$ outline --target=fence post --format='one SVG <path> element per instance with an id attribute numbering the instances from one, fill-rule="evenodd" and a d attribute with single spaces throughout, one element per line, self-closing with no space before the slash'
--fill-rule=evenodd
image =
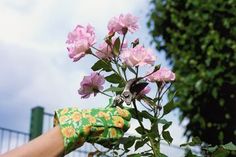
<path id="1" fill-rule="evenodd" d="M 31 140 L 37 137 L 42 134 L 43 125 L 43 121 L 44 109 L 43 107 L 38 106 L 33 108 L 32 107 L 31 114 L 30 129 L 30 140 Z"/>

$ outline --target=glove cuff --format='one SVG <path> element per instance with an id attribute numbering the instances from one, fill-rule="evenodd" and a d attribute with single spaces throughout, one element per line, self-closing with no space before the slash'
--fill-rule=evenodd
<path id="1" fill-rule="evenodd" d="M 55 111 L 54 120 L 54 126 L 60 125 L 59 126 L 63 137 L 64 147 L 64 155 L 68 154 L 69 153 L 79 147 L 82 146 L 85 140 L 83 137 L 79 137 L 77 132 L 76 131 L 76 123 L 79 122 L 82 116 L 80 112 L 79 112 L 77 108 L 63 108 L 65 109 L 60 109 Z"/>

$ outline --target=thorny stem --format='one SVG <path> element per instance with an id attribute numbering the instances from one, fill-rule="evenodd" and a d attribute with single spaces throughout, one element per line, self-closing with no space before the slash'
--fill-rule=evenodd
<path id="1" fill-rule="evenodd" d="M 147 130 L 145 129 L 141 121 L 138 111 L 135 100 L 133 102 L 134 107 L 137 117 L 139 123 L 141 127 L 145 133 L 145 135 L 146 133 L 148 137 L 151 144 L 151 147 L 153 151 L 155 157 L 159 156 L 157 155 L 160 154 L 160 151 L 157 147 L 155 143 L 155 139 L 154 139 L 149 135 L 148 134 Z"/>

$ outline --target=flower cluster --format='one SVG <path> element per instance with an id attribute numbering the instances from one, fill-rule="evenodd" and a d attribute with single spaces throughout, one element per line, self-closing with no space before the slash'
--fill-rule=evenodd
<path id="1" fill-rule="evenodd" d="M 127 81 L 125 77 L 126 77 L 126 68 L 129 67 L 129 70 L 133 68 L 137 68 L 145 66 L 153 66 L 155 63 L 157 57 L 156 56 L 151 49 L 147 48 L 139 44 L 139 40 L 137 39 L 129 46 L 128 42 L 125 38 L 125 36 L 128 32 L 133 33 L 139 28 L 138 22 L 138 18 L 130 14 L 121 14 L 121 15 L 114 17 L 109 21 L 107 26 L 108 30 L 108 34 L 103 43 L 99 44 L 98 48 L 94 48 L 95 40 L 96 42 L 94 28 L 89 24 L 85 27 L 78 25 L 73 31 L 68 34 L 68 38 L 66 42 L 68 46 L 69 57 L 75 62 L 79 60 L 83 57 L 88 54 L 95 56 L 102 62 L 108 66 L 110 66 L 110 71 L 115 72 L 113 76 L 118 75 L 122 78 Z M 93 92 L 95 96 L 98 92 L 102 92 L 105 79 L 102 75 L 98 74 L 101 72 L 94 72 L 88 76 L 85 76 L 80 84 L 81 86 L 78 92 L 81 96 L 81 98 L 88 98 Z M 167 83 L 175 80 L 175 75 L 172 71 L 165 67 L 161 67 L 160 69 L 151 73 L 144 77 L 146 81 L 153 82 L 163 82 Z M 137 96 L 138 100 L 148 93 L 152 89 L 149 87 L 145 87 Z M 122 41 L 116 36 L 116 32 L 119 35 L 123 36 Z M 116 71 L 110 63 L 115 64 L 118 69 Z M 123 77 L 120 71 L 121 66 L 124 73 Z M 95 53 L 92 52 L 92 48 L 96 50 Z M 104 69 L 104 67 L 100 68 L 95 69 Z M 107 81 L 109 82 L 109 78 Z M 117 80 L 114 81 L 118 82 Z"/>

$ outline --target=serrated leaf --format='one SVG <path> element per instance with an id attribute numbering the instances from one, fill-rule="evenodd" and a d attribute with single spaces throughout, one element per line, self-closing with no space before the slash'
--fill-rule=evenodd
<path id="1" fill-rule="evenodd" d="M 140 116 L 146 119 L 148 119 L 152 122 L 156 120 L 156 118 L 146 111 L 144 109 L 141 113 L 140 111 Z"/>
<path id="2" fill-rule="evenodd" d="M 105 76 L 105 80 L 106 80 L 111 83 L 117 84 L 121 83 L 123 79 L 118 75 L 118 74 L 114 73 L 110 75 L 106 77 Z"/>
<path id="3" fill-rule="evenodd" d="M 106 71 L 107 72 L 112 71 L 111 64 L 108 62 L 104 60 L 99 60 L 90 68 L 94 71 L 96 71 L 101 69 Z"/>
<path id="4" fill-rule="evenodd" d="M 164 109 L 163 115 L 165 115 L 171 112 L 175 107 L 173 99 L 170 101 L 163 107 Z"/>
<path id="5" fill-rule="evenodd" d="M 189 146 L 187 145 L 192 146 L 200 145 L 202 143 L 199 137 L 193 137 L 191 142 L 188 142 L 180 145 L 180 147 Z"/>
<path id="6" fill-rule="evenodd" d="M 127 68 L 134 74 L 136 75 L 136 71 L 131 67 L 128 66 Z"/>
<path id="7" fill-rule="evenodd" d="M 120 52 L 120 38 L 119 37 L 115 40 L 113 48 L 113 52 L 115 56 L 118 56 Z"/>
<path id="8" fill-rule="evenodd" d="M 132 118 L 137 119 L 137 114 L 134 108 L 130 108 L 126 109 L 130 112 Z M 143 121 L 143 117 L 140 117 L 140 120 Z M 139 114 L 139 111 L 138 112 Z"/>
<path id="9" fill-rule="evenodd" d="M 147 143 L 148 139 L 144 139 L 146 140 L 137 141 L 135 145 L 135 151 L 141 147 L 146 143 Z"/>
<path id="10" fill-rule="evenodd" d="M 120 143 L 122 143 L 123 144 L 125 149 L 127 149 L 133 146 L 134 143 L 136 139 L 134 137 L 130 136 L 126 138 L 122 138 L 120 141 Z"/>
<path id="11" fill-rule="evenodd" d="M 167 129 L 171 126 L 172 122 L 167 122 L 167 123 L 163 125 L 162 129 L 163 131 Z"/>
<path id="12" fill-rule="evenodd" d="M 141 134 L 141 135 L 145 134 L 145 133 L 141 126 L 140 126 L 135 129 L 137 133 Z"/>
<path id="13" fill-rule="evenodd" d="M 230 152 L 229 150 L 226 150 L 221 147 L 219 148 L 214 152 L 213 151 L 212 157 L 228 157 L 228 156 Z"/>
<path id="14" fill-rule="evenodd" d="M 172 143 L 173 139 L 170 134 L 169 131 L 164 131 L 163 130 L 162 135 L 164 139 L 168 144 Z"/>
<path id="15" fill-rule="evenodd" d="M 165 119 L 158 119 L 158 123 L 163 124 L 167 124 L 169 122 Z"/>
<path id="16" fill-rule="evenodd" d="M 193 136 L 192 141 L 194 145 L 198 145 L 202 143 L 201 139 L 198 137 L 194 137 Z"/>
<path id="17" fill-rule="evenodd" d="M 223 148 L 227 150 L 236 151 L 236 145 L 235 145 L 231 142 L 229 143 L 228 143 L 224 145 L 222 145 Z"/>
<path id="18" fill-rule="evenodd" d="M 206 150 L 212 153 L 217 150 L 218 146 L 213 146 L 215 147 L 207 147 Z"/>

